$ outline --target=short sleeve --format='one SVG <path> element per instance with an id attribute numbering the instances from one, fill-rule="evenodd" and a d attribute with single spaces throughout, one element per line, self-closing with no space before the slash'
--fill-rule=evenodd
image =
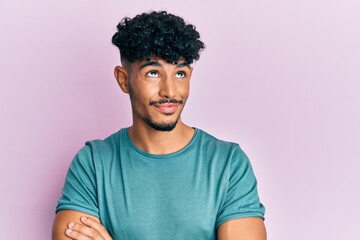
<path id="1" fill-rule="evenodd" d="M 62 195 L 59 200 L 57 205 L 56 212 L 63 210 L 73 210 L 83 212 L 94 216 L 99 217 L 98 203 L 97 198 L 96 178 L 91 147 L 87 144 L 76 155 L 71 163 L 67 173 L 64 186 L 62 191 Z"/>
<path id="2" fill-rule="evenodd" d="M 216 222 L 216 228 L 220 226 L 223 223 L 232 219 L 250 217 L 259 217 L 264 219 L 265 208 L 260 202 L 257 189 L 257 182 L 252 167 L 248 158 L 237 144 L 233 151 L 230 164 L 228 185 L 225 199 L 219 210 Z"/>

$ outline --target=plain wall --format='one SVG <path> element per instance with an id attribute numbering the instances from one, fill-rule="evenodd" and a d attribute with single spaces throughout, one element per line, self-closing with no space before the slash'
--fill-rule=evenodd
<path id="1" fill-rule="evenodd" d="M 207 131 L 221 139 L 238 142 L 251 159 L 259 184 L 260 197 L 266 208 L 266 222 L 269 240 L 337 239 L 358 239 L 360 207 L 359 174 L 360 158 L 360 0 L 306 0 L 302 1 L 284 0 L 218 1 L 75 1 L 16 0 L 0 2 L 0 194 L 0 239 L 49 239 L 56 203 L 60 195 L 69 163 L 85 141 L 98 138 L 102 139 L 121 128 L 131 125 L 129 97 L 120 91 L 113 76 L 113 68 L 120 63 L 118 51 L 110 42 L 120 18 L 152 9 L 163 9 L 182 16 L 197 27 L 207 47 L 194 67 L 190 98 L 183 114 L 184 122 Z"/>

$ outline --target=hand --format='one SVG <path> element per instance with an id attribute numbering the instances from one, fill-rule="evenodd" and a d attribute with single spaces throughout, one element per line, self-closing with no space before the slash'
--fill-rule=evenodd
<path id="1" fill-rule="evenodd" d="M 68 228 L 65 233 L 69 237 L 74 240 L 112 240 L 111 236 L 109 234 L 102 224 L 90 218 L 86 217 L 81 217 L 80 219 L 83 224 L 79 224 L 77 223 L 71 222 L 68 224 Z"/>

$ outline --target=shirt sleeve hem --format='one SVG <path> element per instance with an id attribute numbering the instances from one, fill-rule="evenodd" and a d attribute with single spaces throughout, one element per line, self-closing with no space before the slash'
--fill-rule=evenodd
<path id="1" fill-rule="evenodd" d="M 252 212 L 248 212 L 250 213 L 243 213 L 233 214 L 218 220 L 216 223 L 216 229 L 222 224 L 230 220 L 232 220 L 240 218 L 259 217 L 263 220 L 265 220 L 264 215 L 260 213 Z"/>
<path id="2" fill-rule="evenodd" d="M 77 211 L 91 215 L 95 217 L 100 218 L 99 214 L 98 213 L 98 212 L 92 210 L 87 208 L 77 206 L 69 205 L 64 205 L 62 206 L 61 206 L 57 208 L 56 209 L 55 213 L 57 213 L 62 210 L 72 210 Z"/>

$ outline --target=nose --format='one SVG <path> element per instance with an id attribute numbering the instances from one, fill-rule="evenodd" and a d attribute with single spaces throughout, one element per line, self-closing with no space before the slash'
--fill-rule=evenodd
<path id="1" fill-rule="evenodd" d="M 167 77 L 162 79 L 161 84 L 159 95 L 164 98 L 168 98 L 171 99 L 175 98 L 176 94 L 176 85 L 175 80 L 170 77 Z"/>

